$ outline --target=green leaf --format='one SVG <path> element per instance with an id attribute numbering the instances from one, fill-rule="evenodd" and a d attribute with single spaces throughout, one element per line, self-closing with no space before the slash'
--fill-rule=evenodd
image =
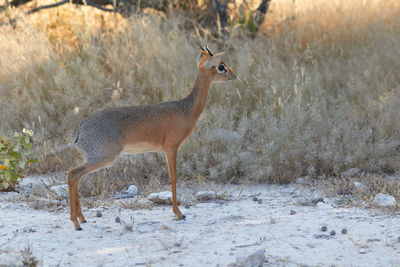
<path id="1" fill-rule="evenodd" d="M 11 166 L 10 165 L 10 163 L 9 159 L 5 159 L 4 161 L 4 165 L 7 167 Z"/>
<path id="2" fill-rule="evenodd" d="M 23 161 L 19 161 L 19 162 L 18 166 L 23 169 L 25 166 L 25 162 Z"/>
<path id="3" fill-rule="evenodd" d="M 30 159 L 26 162 L 33 163 L 37 163 L 38 161 L 38 159 L 37 158 L 34 158 Z"/>
<path id="4" fill-rule="evenodd" d="M 20 158 L 20 153 L 19 153 L 15 151 L 11 151 L 8 153 L 9 157 Z"/>

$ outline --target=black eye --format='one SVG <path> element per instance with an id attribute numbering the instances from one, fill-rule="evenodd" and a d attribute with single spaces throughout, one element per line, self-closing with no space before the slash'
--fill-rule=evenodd
<path id="1" fill-rule="evenodd" d="M 219 65 L 217 68 L 220 73 L 225 72 L 226 72 L 226 69 L 224 65 Z"/>

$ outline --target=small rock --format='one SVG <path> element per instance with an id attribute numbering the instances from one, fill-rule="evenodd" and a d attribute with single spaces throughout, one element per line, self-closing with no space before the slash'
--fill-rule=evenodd
<path id="1" fill-rule="evenodd" d="M 17 192 L 2 192 L 0 195 L 0 200 L 3 201 L 11 201 L 19 196 L 19 193 Z M 3 208 L 5 207 L 4 205 Z"/>
<path id="2" fill-rule="evenodd" d="M 331 239 L 332 237 L 331 235 L 325 234 L 316 234 L 313 236 L 317 239 Z"/>
<path id="3" fill-rule="evenodd" d="M 190 209 L 191 205 L 190 204 L 186 204 L 184 207 L 186 208 L 184 209 Z"/>
<path id="4" fill-rule="evenodd" d="M 297 212 L 293 210 L 290 210 L 290 215 L 295 215 Z"/>
<path id="5" fill-rule="evenodd" d="M 295 182 L 299 184 L 307 184 L 307 180 L 305 178 L 299 177 L 301 178 L 296 178 Z"/>
<path id="6" fill-rule="evenodd" d="M 52 186 L 50 189 L 53 191 L 59 196 L 63 198 L 67 198 L 68 196 L 68 185 L 66 184 L 62 184 L 64 185 L 60 185 Z"/>
<path id="7" fill-rule="evenodd" d="M 97 217 L 102 217 L 102 213 L 99 211 L 97 211 L 96 216 Z"/>
<path id="8" fill-rule="evenodd" d="M 24 229 L 23 227 L 23 232 L 30 233 L 32 233 L 36 232 L 36 229 L 35 229 L 31 227 L 25 227 Z"/>
<path id="9" fill-rule="evenodd" d="M 276 223 L 276 219 L 275 218 L 271 218 L 270 220 L 270 224 L 275 224 Z"/>
<path id="10" fill-rule="evenodd" d="M 368 187 L 361 183 L 356 181 L 356 182 L 353 183 L 354 186 L 356 191 L 360 193 L 364 193 L 368 192 Z"/>
<path id="11" fill-rule="evenodd" d="M 398 242 L 400 242 L 400 235 L 397 239 Z"/>
<path id="12" fill-rule="evenodd" d="M 344 227 L 341 231 L 342 234 L 347 234 L 347 229 L 345 228 Z"/>
<path id="13" fill-rule="evenodd" d="M 126 192 L 131 195 L 136 195 L 138 192 L 138 188 L 134 185 L 130 185 L 128 189 L 127 188 Z"/>
<path id="14" fill-rule="evenodd" d="M 162 224 L 160 227 L 160 230 L 166 231 L 164 230 L 170 230 L 170 229 L 166 224 Z"/>
<path id="15" fill-rule="evenodd" d="M 323 226 L 322 226 L 320 230 L 324 232 L 327 231 L 327 226 L 325 225 Z"/>
<path id="16" fill-rule="evenodd" d="M 199 201 L 205 201 L 212 200 L 216 199 L 216 193 L 213 191 L 200 191 L 196 193 L 196 199 Z"/>
<path id="17" fill-rule="evenodd" d="M 147 198 L 142 198 L 138 200 L 137 203 L 138 204 L 144 207 L 149 206 L 151 206 L 153 202 L 151 201 Z"/>
<path id="18" fill-rule="evenodd" d="M 384 194 L 380 193 L 376 195 L 374 200 L 373 203 L 380 206 L 385 207 L 394 206 L 396 205 L 396 201 L 394 197 L 388 194 Z"/>
<path id="19" fill-rule="evenodd" d="M 263 202 L 263 200 L 262 199 L 258 199 L 257 203 L 258 201 L 258 204 L 262 204 Z"/>
<path id="20" fill-rule="evenodd" d="M 118 215 L 115 219 L 116 224 L 117 223 L 120 223 L 121 221 Z"/>
<path id="21" fill-rule="evenodd" d="M 362 248 L 363 249 L 360 249 L 359 253 L 361 254 L 365 254 L 368 252 L 366 250 Z"/>
<path id="22" fill-rule="evenodd" d="M 30 183 L 22 185 L 23 184 L 19 183 L 20 187 L 20 192 L 30 195 L 28 194 L 31 194 L 33 190 L 33 183 Z"/>
<path id="23" fill-rule="evenodd" d="M 323 199 L 320 195 L 320 191 L 318 190 L 316 190 L 312 193 L 311 198 L 312 199 L 310 199 L 312 203 L 316 204 L 323 201 Z"/>
<path id="24" fill-rule="evenodd" d="M 263 249 L 261 249 L 249 255 L 238 256 L 236 259 L 236 263 L 235 266 L 242 267 L 262 267 L 265 260 L 265 250 Z"/>
<path id="25" fill-rule="evenodd" d="M 254 201 L 258 201 L 258 199 L 255 195 L 252 199 Z"/>
<path id="26" fill-rule="evenodd" d="M 331 237 L 332 236 L 336 235 L 335 229 L 334 231 L 333 229 L 330 233 Z"/>
<path id="27" fill-rule="evenodd" d="M 148 199 L 152 202 L 158 204 L 171 204 L 172 202 L 172 192 L 168 191 L 162 191 L 164 192 L 153 193 L 148 196 Z"/>

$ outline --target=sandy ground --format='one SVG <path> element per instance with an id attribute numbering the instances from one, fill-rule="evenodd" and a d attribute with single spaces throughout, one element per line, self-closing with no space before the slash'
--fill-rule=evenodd
<path id="1" fill-rule="evenodd" d="M 118 202 L 110 206 L 83 210 L 88 222 L 82 225 L 83 231 L 74 231 L 73 226 L 69 219 L 69 208 L 63 208 L 55 212 L 30 209 L 26 203 L 6 200 L 7 194 L 0 194 L 0 265 L 21 265 L 20 251 L 29 246 L 42 266 L 215 266 L 226 266 L 236 262 L 236 257 L 249 255 L 260 249 L 265 249 L 265 266 L 296 266 L 300 265 L 319 266 L 400 266 L 400 227 L 398 214 L 385 212 L 375 209 L 338 207 L 334 199 L 324 198 L 324 202 L 314 206 L 300 205 L 301 200 L 311 192 L 297 184 L 284 185 L 273 185 L 245 186 L 241 196 L 228 201 L 216 200 L 205 203 L 196 203 L 189 208 L 180 207 L 187 219 L 183 221 L 176 221 L 170 206 L 157 205 L 150 210 L 132 210 L 120 208 Z M 320 231 L 323 225 L 327 225 L 327 232 Z M 252 200 L 255 194 L 262 203 Z M 117 216 L 121 218 L 121 224 L 114 221 Z M 341 234 L 343 227 L 347 229 L 347 234 Z M 98 211 L 102 212 L 102 217 L 95 216 Z M 337 235 L 329 235 L 333 229 Z"/>

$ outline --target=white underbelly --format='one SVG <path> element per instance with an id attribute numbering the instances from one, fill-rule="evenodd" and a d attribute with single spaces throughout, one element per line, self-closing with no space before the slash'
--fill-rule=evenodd
<path id="1" fill-rule="evenodd" d="M 163 151 L 161 146 L 158 146 L 154 144 L 143 142 L 139 143 L 137 143 L 124 146 L 122 152 L 122 153 L 129 154 L 135 154 L 149 152 L 161 152 Z"/>

